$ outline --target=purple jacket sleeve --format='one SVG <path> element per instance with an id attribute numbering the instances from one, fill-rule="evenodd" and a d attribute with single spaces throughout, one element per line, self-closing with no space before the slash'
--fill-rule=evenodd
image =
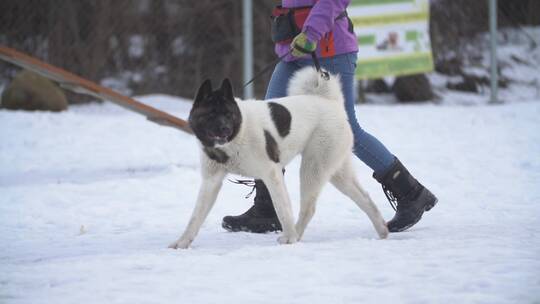
<path id="1" fill-rule="evenodd" d="M 335 18 L 344 11 L 345 11 L 351 0 L 319 0 L 313 7 L 304 25 L 303 30 L 309 40 L 318 42 L 325 34 L 333 29 Z"/>

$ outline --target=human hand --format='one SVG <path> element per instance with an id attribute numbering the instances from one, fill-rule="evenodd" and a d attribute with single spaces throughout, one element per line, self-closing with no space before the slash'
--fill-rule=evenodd
<path id="1" fill-rule="evenodd" d="M 291 45 L 292 52 L 290 53 L 295 57 L 301 57 L 307 54 L 311 53 L 315 51 L 317 46 L 317 42 L 313 42 L 308 39 L 306 34 L 303 32 L 299 34 L 292 40 Z"/>

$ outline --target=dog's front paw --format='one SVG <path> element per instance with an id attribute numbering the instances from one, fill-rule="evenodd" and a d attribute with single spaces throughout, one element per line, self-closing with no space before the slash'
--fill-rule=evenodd
<path id="1" fill-rule="evenodd" d="M 386 239 L 388 237 L 389 233 L 389 231 L 386 225 L 377 231 L 380 238 L 381 239 Z"/>
<path id="2" fill-rule="evenodd" d="M 281 244 L 293 244 L 297 242 L 298 241 L 298 237 L 296 235 L 292 236 L 283 235 L 279 237 L 278 237 L 277 241 Z"/>
<path id="3" fill-rule="evenodd" d="M 381 221 L 381 223 L 377 224 L 375 227 L 378 234 L 380 238 L 381 239 L 385 239 L 388 237 L 389 233 L 388 227 L 384 221 Z"/>
<path id="4" fill-rule="evenodd" d="M 192 240 L 186 239 L 180 239 L 177 241 L 172 243 L 167 247 L 174 249 L 187 249 L 192 242 Z"/>

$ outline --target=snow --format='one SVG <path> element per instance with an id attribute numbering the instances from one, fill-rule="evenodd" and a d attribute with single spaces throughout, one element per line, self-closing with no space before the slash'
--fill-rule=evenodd
<path id="1" fill-rule="evenodd" d="M 0 111 L 0 303 L 332 303 L 540 303 L 540 78 L 540 51 L 530 46 L 540 37 L 540 26 L 500 31 L 498 55 L 502 78 L 509 80 L 509 88 L 499 90 L 502 105 L 488 106 L 489 90 L 486 86 L 479 95 L 447 90 L 446 83 L 460 78 L 434 73 L 428 75 L 439 98 L 435 104 L 396 105 L 395 97 L 388 94 L 368 95 L 369 104 L 356 107 L 360 124 L 387 145 L 423 184 L 439 196 L 439 204 L 411 229 L 380 241 L 363 212 L 329 185 L 320 196 L 317 212 L 301 243 L 281 247 L 276 241 L 278 234 L 227 233 L 220 226 L 222 216 L 244 212 L 251 204 L 244 197 L 251 189 L 225 182 L 216 204 L 190 250 L 171 250 L 166 247 L 182 233 L 191 213 L 200 182 L 197 143 L 192 136 L 147 122 L 144 118 L 109 103 L 74 106 L 62 113 Z M 394 214 L 368 168 L 357 159 L 353 168 L 387 220 Z M 136 98 L 185 119 L 191 106 L 186 99 L 156 94 Z M 481 35 L 469 51 L 472 58 L 480 54 L 480 62 L 466 62 L 468 75 L 489 76 L 488 35 Z M 130 95 L 129 82 L 145 81 L 139 71 L 122 71 L 119 75 L 101 80 L 101 84 Z M 296 212 L 298 208 L 298 159 L 287 167 L 286 179 Z M 132 36 L 128 52 L 134 58 L 142 56 L 143 39 Z M 173 52 L 183 52 L 183 40 L 176 38 Z M 167 69 L 158 65 L 154 72 L 161 73 Z"/>
<path id="2" fill-rule="evenodd" d="M 408 232 L 393 234 L 386 240 L 378 240 L 366 216 L 351 202 L 328 185 L 320 197 L 317 212 L 302 242 L 287 246 L 277 245 L 277 234 L 228 233 L 219 226 L 224 215 L 241 213 L 251 205 L 244 197 L 249 188 L 225 182 L 217 202 L 190 250 L 173 250 L 166 247 L 183 231 L 191 213 L 200 181 L 197 145 L 193 137 L 173 129 L 159 126 L 111 104 L 74 106 L 62 113 L 0 111 L 0 303 L 409 303 L 536 303 L 540 298 L 540 102 L 539 98 L 496 105 L 463 106 L 452 103 L 437 105 L 362 105 L 357 107 L 357 115 L 363 126 L 388 146 L 419 179 L 439 197 L 439 204 Z M 367 167 L 356 159 L 354 165 L 363 184 L 388 220 L 394 214 Z M 190 106 L 185 100 L 163 95 L 149 95 L 138 99 L 183 118 L 187 117 Z M 286 179 L 296 212 L 298 208 L 298 159 L 287 168 Z"/>

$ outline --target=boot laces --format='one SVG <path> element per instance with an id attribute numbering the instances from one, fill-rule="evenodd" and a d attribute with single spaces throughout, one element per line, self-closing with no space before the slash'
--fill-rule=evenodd
<path id="1" fill-rule="evenodd" d="M 382 188 L 385 195 L 390 205 L 393 209 L 395 211 L 397 211 L 398 199 L 390 189 L 389 189 L 384 185 L 382 185 Z M 244 185 L 250 187 L 252 187 L 251 191 L 245 196 L 245 199 L 249 199 L 253 193 L 256 189 L 256 184 L 254 180 L 248 180 L 234 179 L 236 180 L 229 179 L 229 181 L 235 184 Z"/>
<path id="2" fill-rule="evenodd" d="M 382 188 L 385 195 L 392 208 L 395 210 L 393 211 L 397 211 L 398 201 L 398 199 L 395 195 L 389 188 L 384 185 L 382 185 Z"/>
<path id="3" fill-rule="evenodd" d="M 249 199 L 256 189 L 256 184 L 254 180 L 250 180 L 246 179 L 243 180 L 239 179 L 234 179 L 236 180 L 229 179 L 229 181 L 235 184 L 244 185 L 250 187 L 252 187 L 251 191 L 245 196 L 245 199 Z"/>

